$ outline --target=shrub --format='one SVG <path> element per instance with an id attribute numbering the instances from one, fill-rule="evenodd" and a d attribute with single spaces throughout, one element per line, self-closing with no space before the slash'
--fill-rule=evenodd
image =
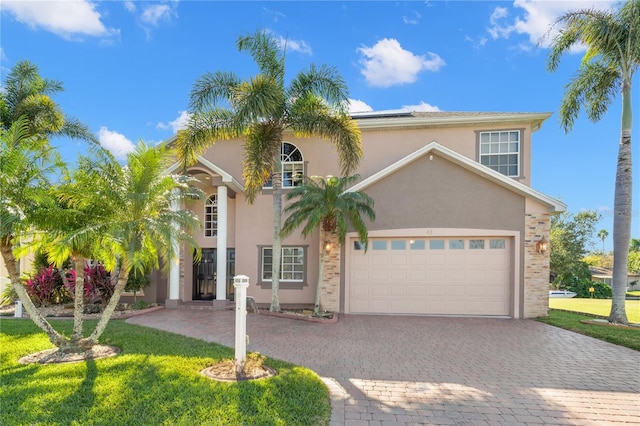
<path id="1" fill-rule="evenodd" d="M 592 297 L 598 299 L 608 299 L 612 297 L 612 291 L 611 287 L 603 283 L 586 280 L 577 280 L 568 288 L 572 291 L 576 293 L 578 298 L 590 298 Z M 595 291 L 594 290 L 593 296 L 589 291 L 589 287 L 593 287 Z"/>
<path id="2" fill-rule="evenodd" d="M 125 291 L 134 293 L 134 303 L 137 303 L 137 297 L 136 293 L 150 285 L 150 280 L 147 274 L 138 272 L 138 271 L 132 269 L 129 274 L 127 283 L 125 287 Z"/>
<path id="3" fill-rule="evenodd" d="M 133 306 L 133 309 L 136 310 L 146 309 L 149 305 L 145 300 L 142 300 L 135 302 Z"/>
<path id="4" fill-rule="evenodd" d="M 62 303 L 69 301 L 71 297 L 66 287 L 65 287 L 63 278 L 59 270 L 50 265 L 41 269 L 32 277 L 26 280 L 26 290 L 30 297 L 36 305 L 45 306 Z M 75 281 L 75 271 L 67 271 L 65 273 L 71 282 Z"/>
<path id="5" fill-rule="evenodd" d="M 18 296 L 10 281 L 6 286 L 0 294 L 0 306 L 3 306 L 15 303 L 18 299 Z"/>
<path id="6" fill-rule="evenodd" d="M 111 280 L 110 274 L 106 271 L 102 265 L 99 263 L 93 266 L 86 264 L 84 270 L 84 297 L 86 302 L 91 303 L 99 302 L 103 305 L 107 305 L 115 290 L 115 286 Z M 75 294 L 75 279 L 71 280 L 68 280 L 67 289 L 71 294 Z"/>

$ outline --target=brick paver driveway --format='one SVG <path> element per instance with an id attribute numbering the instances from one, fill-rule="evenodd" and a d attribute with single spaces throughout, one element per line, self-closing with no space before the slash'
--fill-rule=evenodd
<path id="1" fill-rule="evenodd" d="M 332 425 L 386 425 L 441 424 L 445 425 L 550 424 L 600 425 L 629 423 L 640 424 L 640 353 L 631 350 L 533 321 L 504 319 L 380 316 L 342 316 L 337 324 L 318 324 L 260 315 L 247 315 L 247 327 L 250 340 L 249 350 L 311 368 L 319 374 L 330 388 L 332 400 Z M 128 322 L 162 329 L 234 347 L 234 311 L 163 310 L 127 320 Z"/>

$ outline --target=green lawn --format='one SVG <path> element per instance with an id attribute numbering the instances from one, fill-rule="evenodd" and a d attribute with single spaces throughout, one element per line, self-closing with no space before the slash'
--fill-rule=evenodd
<path id="1" fill-rule="evenodd" d="M 611 307 L 611 299 L 593 299 L 571 298 L 549 298 L 549 307 L 552 309 L 558 309 L 584 313 L 606 317 L 609 315 Z M 626 300 L 626 311 L 629 322 L 634 323 L 640 323 L 640 300 Z"/>
<path id="2" fill-rule="evenodd" d="M 234 358 L 233 350 L 219 345 L 161 331 L 128 324 L 122 321 L 111 321 L 100 342 L 122 348 L 122 353 L 115 357 L 77 363 L 42 365 L 21 365 L 16 362 L 22 356 L 52 347 L 45 335 L 30 320 L 0 319 L 0 425 L 104 425 L 108 424 L 129 425 L 149 424 L 158 425 L 328 425 L 331 410 L 328 390 L 316 374 L 308 369 L 267 358 L 265 364 L 276 369 L 279 375 L 268 379 L 235 383 L 220 383 L 199 375 L 201 370 L 225 358 Z M 69 334 L 72 326 L 69 320 L 53 320 L 54 327 Z"/>
<path id="3" fill-rule="evenodd" d="M 548 317 L 541 317 L 537 319 L 538 321 L 586 335 L 615 344 L 628 347 L 635 350 L 640 351 L 640 328 L 635 328 L 627 327 L 625 328 L 603 325 L 582 324 L 581 320 L 593 320 L 593 317 L 582 315 L 572 312 L 568 312 L 551 309 Z"/>

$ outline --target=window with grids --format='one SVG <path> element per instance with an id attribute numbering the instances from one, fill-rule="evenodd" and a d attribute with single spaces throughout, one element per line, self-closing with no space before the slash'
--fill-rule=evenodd
<path id="1" fill-rule="evenodd" d="M 503 131 L 480 132 L 480 163 L 509 177 L 516 177 L 520 175 L 520 131 L 515 130 Z"/>
<path id="2" fill-rule="evenodd" d="M 283 188 L 287 188 L 297 186 L 302 182 L 302 178 L 304 175 L 304 162 L 302 154 L 296 146 L 287 142 L 283 142 L 281 146 L 282 185 Z M 264 185 L 265 188 L 272 188 L 272 181 L 270 178 Z"/>
<path id="3" fill-rule="evenodd" d="M 205 203 L 205 208 L 204 231 L 206 237 L 216 237 L 217 235 L 218 209 L 217 211 L 217 196 L 214 194 L 207 199 Z"/>
<path id="4" fill-rule="evenodd" d="M 305 260 L 304 247 L 281 247 L 281 262 L 280 281 L 285 282 L 304 282 L 305 265 L 304 262 Z M 262 277 L 262 281 L 272 281 L 273 251 L 271 247 L 263 247 L 261 253 Z"/>

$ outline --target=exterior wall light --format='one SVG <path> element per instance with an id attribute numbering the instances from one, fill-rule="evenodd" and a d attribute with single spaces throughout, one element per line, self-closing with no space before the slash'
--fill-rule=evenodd
<path id="1" fill-rule="evenodd" d="M 331 243 L 327 242 L 324 247 L 325 250 L 328 254 L 330 252 L 332 247 Z"/>
<path id="2" fill-rule="evenodd" d="M 536 252 L 542 254 L 544 254 L 548 249 L 548 240 L 546 240 L 544 236 L 540 239 L 540 240 L 536 242 Z"/>

